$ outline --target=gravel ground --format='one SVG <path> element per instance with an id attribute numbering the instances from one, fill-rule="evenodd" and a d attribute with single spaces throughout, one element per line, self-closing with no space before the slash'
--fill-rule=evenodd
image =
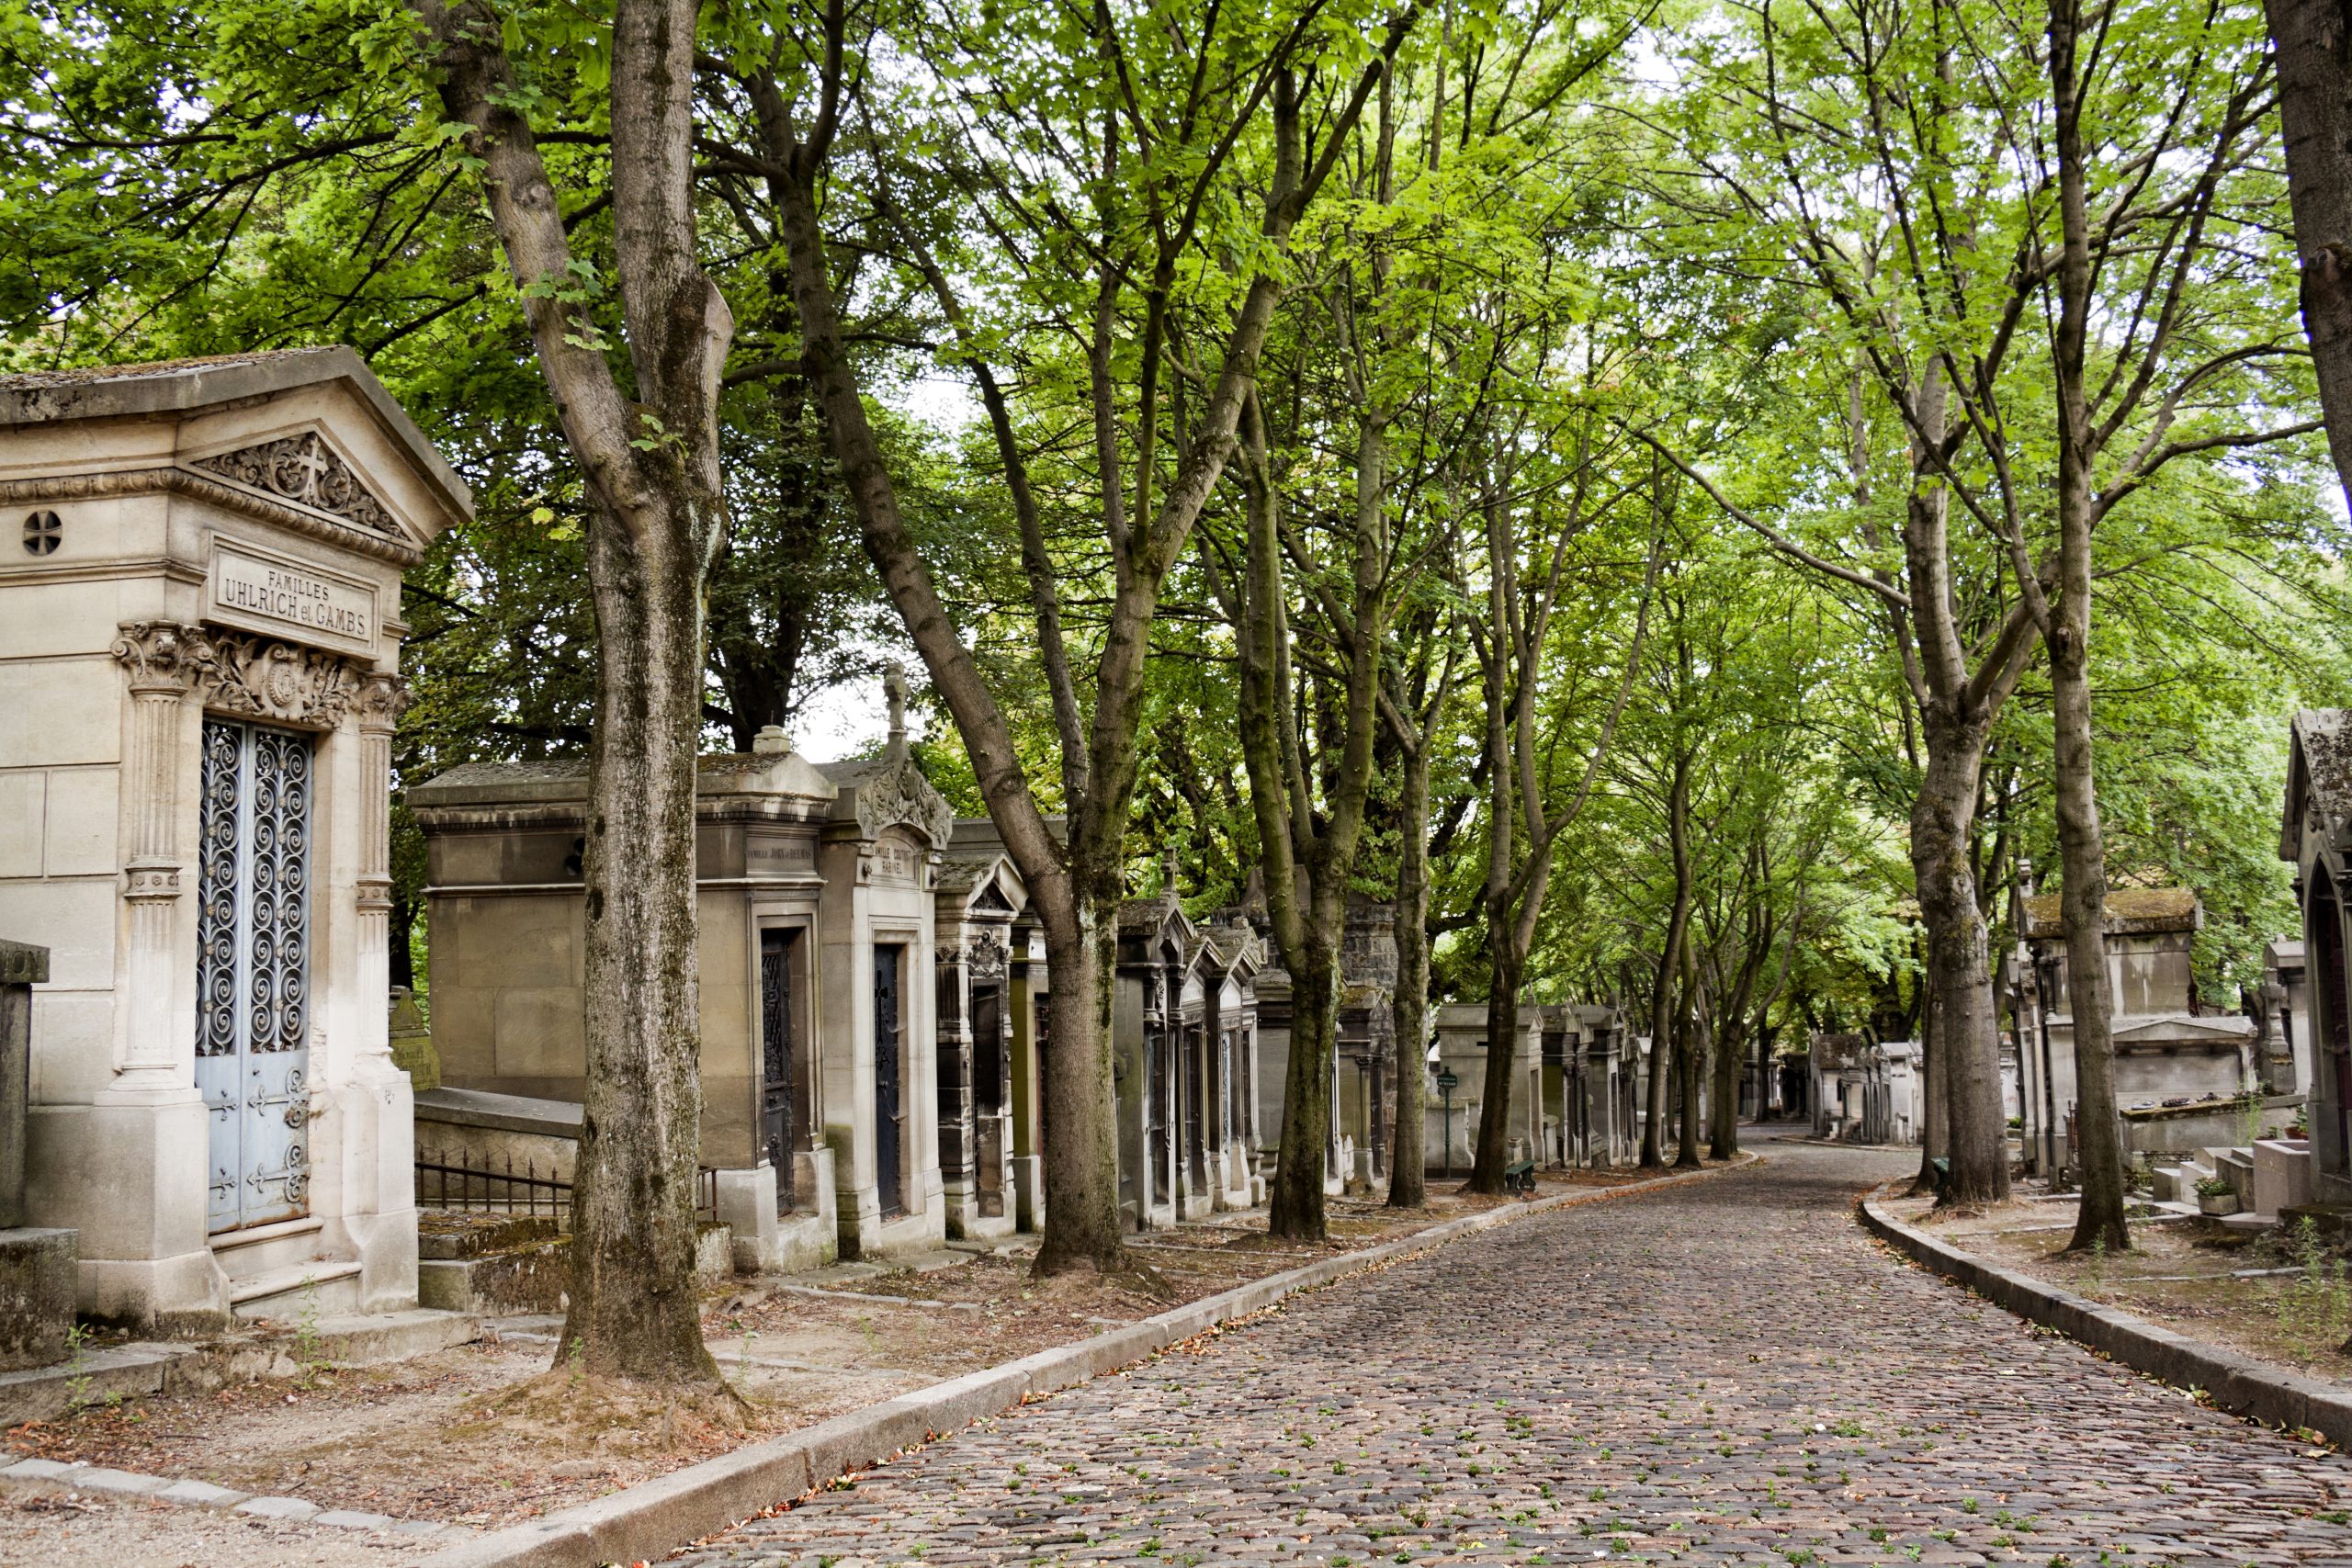
<path id="1" fill-rule="evenodd" d="M 17 1495 L 0 1497 L 0 1564 L 11 1568 L 394 1568 L 428 1556 L 436 1547 L 409 1537 L 238 1517 L 183 1506 L 107 1498 Z"/>

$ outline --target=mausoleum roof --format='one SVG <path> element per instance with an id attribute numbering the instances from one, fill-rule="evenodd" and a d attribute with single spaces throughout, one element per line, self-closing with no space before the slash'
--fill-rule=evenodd
<path id="1" fill-rule="evenodd" d="M 583 758 L 513 761 L 479 761 L 455 767 L 407 790 L 406 798 L 411 807 L 424 807 L 560 802 L 585 799 L 588 786 L 588 761 Z M 752 754 L 717 753 L 697 758 L 697 794 L 701 796 L 737 795 L 782 795 L 815 799 L 831 799 L 834 790 L 820 771 L 795 753 Z"/>
<path id="2" fill-rule="evenodd" d="M 124 365 L 103 366 L 0 375 L 0 429 L 58 425 L 84 422 L 194 415 L 311 389 L 339 385 L 348 390 L 447 515 L 444 518 L 417 520 L 427 538 L 447 522 L 469 519 L 474 509 L 469 489 L 353 349 L 335 345 Z"/>
<path id="3" fill-rule="evenodd" d="M 2307 807 L 2327 837 L 2341 840 L 2352 831 L 2352 709 L 2321 709 L 2298 712 L 2290 723 L 2290 755 L 2279 852 L 2281 859 L 2298 861 L 2301 853 L 2300 830 Z"/>
<path id="4" fill-rule="evenodd" d="M 2201 909 L 2197 895 L 2188 888 L 2111 888 L 2104 903 L 2105 931 L 2109 936 L 2193 931 L 2201 924 Z M 2035 940 L 2057 939 L 2064 935 L 2060 894 L 2026 897 L 2027 937 Z"/>
<path id="5" fill-rule="evenodd" d="M 944 852 L 953 839 L 955 820 L 952 807 L 931 784 L 901 739 L 896 739 L 881 754 L 817 765 L 815 770 L 835 788 L 833 817 L 837 821 L 856 820 L 862 834 L 870 840 L 893 824 L 907 827 L 921 836 L 929 849 Z"/>
<path id="6" fill-rule="evenodd" d="M 934 872 L 933 890 L 942 911 L 976 906 L 978 900 L 988 897 L 990 887 L 1004 907 L 1003 913 L 1017 914 L 1026 906 L 1025 886 L 1010 859 L 998 850 L 951 849 Z M 979 904 L 983 913 L 989 908 Z"/>

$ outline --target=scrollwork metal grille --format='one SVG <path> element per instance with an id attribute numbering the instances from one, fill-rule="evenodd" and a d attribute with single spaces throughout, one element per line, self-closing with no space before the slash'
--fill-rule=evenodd
<path id="1" fill-rule="evenodd" d="M 211 1179 L 208 1218 L 214 1232 L 300 1217 L 306 1208 L 307 1173 L 310 915 L 310 831 L 313 788 L 312 740 L 296 733 L 208 716 L 204 728 L 202 793 L 197 1077 L 210 1115 Z"/>

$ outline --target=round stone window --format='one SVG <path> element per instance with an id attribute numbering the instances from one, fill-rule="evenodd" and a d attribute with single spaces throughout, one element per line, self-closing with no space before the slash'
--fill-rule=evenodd
<path id="1" fill-rule="evenodd" d="M 46 557 L 56 552 L 62 541 L 62 523 L 57 513 L 51 511 L 37 511 L 27 516 L 23 525 L 23 545 L 27 553 L 36 557 Z"/>

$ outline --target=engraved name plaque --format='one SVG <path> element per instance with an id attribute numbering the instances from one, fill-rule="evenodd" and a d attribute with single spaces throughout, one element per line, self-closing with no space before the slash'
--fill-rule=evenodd
<path id="1" fill-rule="evenodd" d="M 378 631 L 377 594 L 372 585 L 243 545 L 216 539 L 210 566 L 208 617 L 220 623 L 266 632 L 292 640 L 353 652 L 372 653 Z"/>

